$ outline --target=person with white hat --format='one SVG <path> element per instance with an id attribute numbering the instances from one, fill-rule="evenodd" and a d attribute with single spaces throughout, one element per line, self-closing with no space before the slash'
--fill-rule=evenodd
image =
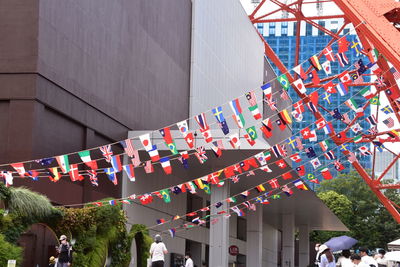
<path id="1" fill-rule="evenodd" d="M 328 247 L 324 244 L 319 247 L 318 255 L 319 259 L 319 267 L 336 267 L 335 259 L 332 253 Z"/>
<path id="2" fill-rule="evenodd" d="M 162 239 L 160 235 L 158 234 L 156 234 L 154 240 L 156 241 L 154 242 L 153 242 L 150 248 L 151 261 L 152 263 L 151 267 L 164 267 L 164 255 L 168 253 L 167 249 L 165 245 L 162 241 Z"/>
<path id="3" fill-rule="evenodd" d="M 67 242 L 67 238 L 65 235 L 61 235 L 59 241 L 60 239 L 60 245 L 58 248 L 59 255 L 58 258 L 57 267 L 67 267 L 71 265 L 72 261 L 72 246 Z"/>

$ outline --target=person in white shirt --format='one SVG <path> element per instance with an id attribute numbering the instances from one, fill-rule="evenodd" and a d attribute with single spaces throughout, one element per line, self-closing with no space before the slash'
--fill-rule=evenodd
<path id="1" fill-rule="evenodd" d="M 336 266 L 335 261 L 335 259 L 332 253 L 328 247 L 324 244 L 319 247 L 319 267 L 334 267 Z"/>
<path id="2" fill-rule="evenodd" d="M 155 242 L 152 243 L 150 249 L 151 260 L 152 264 L 151 267 L 164 267 L 164 255 L 168 253 L 167 249 L 165 245 L 162 241 L 162 240 L 161 236 L 157 234 L 156 236 L 155 234 Z"/>
<path id="3" fill-rule="evenodd" d="M 351 254 L 349 250 L 343 250 L 341 254 L 342 254 L 338 259 L 338 260 L 336 264 L 337 267 L 352 267 L 354 266 L 350 258 Z"/>
<path id="4" fill-rule="evenodd" d="M 354 265 L 354 266 L 359 267 L 371 267 L 365 263 L 361 261 L 361 259 L 360 255 L 354 254 L 353 254 L 350 259 L 351 259 L 351 260 Z"/>
<path id="5" fill-rule="evenodd" d="M 192 258 L 191 260 L 191 256 L 190 253 L 186 253 L 185 257 L 186 259 L 185 267 L 194 267 L 194 264 Z"/>
<path id="6" fill-rule="evenodd" d="M 373 266 L 378 267 L 378 265 L 376 261 L 370 256 L 368 254 L 368 249 L 364 247 L 363 247 L 358 250 L 360 251 L 359 253 L 361 257 L 361 261 L 369 266 Z"/>

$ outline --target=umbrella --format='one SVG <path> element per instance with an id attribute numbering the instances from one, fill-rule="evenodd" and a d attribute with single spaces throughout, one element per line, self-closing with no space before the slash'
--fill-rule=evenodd
<path id="1" fill-rule="evenodd" d="M 326 242 L 325 243 L 330 249 L 333 252 L 342 250 L 349 249 L 353 246 L 358 242 L 357 240 L 351 237 L 347 236 L 341 236 L 337 237 L 334 237 L 329 240 Z"/>
<path id="2" fill-rule="evenodd" d="M 394 251 L 390 252 L 387 252 L 384 257 L 384 259 L 388 260 L 389 261 L 400 261 L 400 251 Z"/>

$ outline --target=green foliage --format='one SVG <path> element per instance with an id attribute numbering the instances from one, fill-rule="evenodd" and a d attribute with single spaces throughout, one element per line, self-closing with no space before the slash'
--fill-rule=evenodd
<path id="1" fill-rule="evenodd" d="M 13 259 L 17 261 L 17 266 L 20 266 L 22 262 L 22 248 L 10 243 L 5 240 L 4 235 L 0 234 L 0 266 L 7 266 L 7 262 L 9 259 Z"/>
<path id="2" fill-rule="evenodd" d="M 150 255 L 149 251 L 151 245 L 153 241 L 149 234 L 147 229 L 145 225 L 138 224 L 134 225 L 133 225 L 130 231 L 130 235 L 135 239 L 137 250 L 137 257 L 138 267 L 146 267 L 147 265 L 147 259 L 148 259 Z"/>
<path id="3" fill-rule="evenodd" d="M 78 209 L 69 209 L 61 208 L 64 215 L 62 220 L 57 223 L 56 230 L 57 234 L 70 233 L 76 241 L 74 248 L 74 264 L 78 266 L 99 267 L 103 266 L 106 258 L 109 253 L 111 257 L 112 266 L 122 267 L 129 266 L 130 259 L 130 247 L 132 238 L 127 232 L 125 227 L 126 219 L 124 213 L 119 205 L 115 206 L 106 205 L 101 207 L 96 207 L 90 206 Z"/>
<path id="4" fill-rule="evenodd" d="M 141 250 L 140 259 L 145 265 L 150 245 L 152 241 L 144 225 L 133 226 L 129 234 L 126 229 L 126 219 L 125 214 L 120 205 L 113 206 L 107 205 L 100 207 L 88 206 L 76 209 L 54 208 L 46 197 L 24 188 L 8 188 L 0 184 L 0 200 L 3 200 L 10 213 L 0 208 L 0 266 L 4 266 L 2 259 L 16 259 L 21 263 L 22 249 L 14 245 L 22 233 L 26 231 L 34 223 L 45 223 L 55 231 L 57 235 L 65 234 L 71 239 L 76 240 L 73 246 L 74 254 L 74 266 L 91 267 L 103 267 L 108 256 L 111 258 L 111 265 L 117 267 L 128 267 L 131 259 L 130 250 L 133 238 L 135 238 L 138 246 Z"/>
<path id="5" fill-rule="evenodd" d="M 0 188 L 1 194 L 7 196 L 4 198 L 5 204 L 9 211 L 8 215 L 4 216 L 4 211 L 1 213 L 3 216 L 0 217 L 0 232 L 4 234 L 7 241 L 15 244 L 22 233 L 26 231 L 29 227 L 31 225 L 35 223 L 44 222 L 47 220 L 52 221 L 62 216 L 61 212 L 52 206 L 50 202 L 46 197 L 42 195 L 24 188 L 5 188 L 3 184 Z"/>
<path id="6" fill-rule="evenodd" d="M 53 214 L 54 209 L 47 197 L 29 190 L 29 189 L 20 187 L 16 188 L 10 188 L 10 196 L 7 202 L 7 205 L 10 212 L 20 217 L 22 217 L 31 221 L 40 220 L 48 217 Z"/>
<path id="7" fill-rule="evenodd" d="M 327 181 L 323 181 L 318 191 L 318 195 L 325 203 L 342 221 L 351 230 L 345 234 L 349 235 L 359 240 L 358 246 L 365 246 L 370 248 L 385 247 L 387 243 L 396 239 L 400 236 L 400 227 L 362 179 L 357 172 L 353 171 L 347 174 L 341 174 L 335 179 Z M 318 231 L 311 234 L 311 240 L 318 242 L 325 242 L 329 237 L 339 235 L 343 233 L 332 234 L 332 232 L 328 232 Z M 393 201 L 397 204 L 400 204 L 400 195 L 394 190 L 386 190 L 384 193 Z M 351 205 L 349 210 L 349 201 Z"/>
<path id="8" fill-rule="evenodd" d="M 8 200 L 10 197 L 10 189 L 6 187 L 3 183 L 0 183 L 0 200 Z"/>

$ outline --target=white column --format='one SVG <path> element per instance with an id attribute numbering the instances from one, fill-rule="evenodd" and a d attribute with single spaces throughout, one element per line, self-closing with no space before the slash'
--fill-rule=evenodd
<path id="1" fill-rule="evenodd" d="M 282 214 L 282 266 L 285 267 L 294 267 L 294 253 L 295 249 L 294 244 L 295 246 L 294 235 L 295 227 L 294 214 L 292 213 L 288 213 L 286 214 Z"/>
<path id="2" fill-rule="evenodd" d="M 210 225 L 210 251 L 210 257 L 209 262 L 210 266 L 217 267 L 228 267 L 229 257 L 228 251 L 229 245 L 229 218 L 225 218 L 224 216 L 218 216 L 219 222 Z M 222 187 L 218 187 L 213 185 L 211 189 L 211 202 L 212 204 L 225 199 L 229 197 L 230 189 L 229 183 L 227 183 Z M 211 214 L 215 214 L 220 211 L 225 209 L 229 213 L 228 207 L 228 203 L 224 202 L 222 207 L 218 208 L 218 209 L 214 206 L 211 207 Z"/>
<path id="3" fill-rule="evenodd" d="M 262 242 L 263 234 L 263 210 L 262 206 L 258 206 L 256 211 L 249 211 L 247 214 L 247 226 L 246 249 L 246 266 L 257 267 L 262 267 L 262 252 L 263 246 Z"/>
<path id="4" fill-rule="evenodd" d="M 300 225 L 299 228 L 299 266 L 308 266 L 309 264 L 309 229 L 308 225 Z"/>

